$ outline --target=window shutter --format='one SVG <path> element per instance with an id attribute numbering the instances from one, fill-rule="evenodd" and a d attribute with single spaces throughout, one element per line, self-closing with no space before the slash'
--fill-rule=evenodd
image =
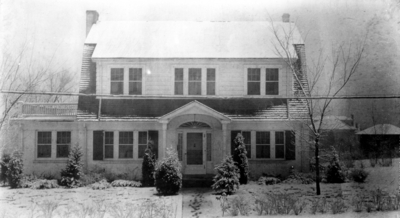
<path id="1" fill-rule="evenodd" d="M 158 131 L 148 131 L 148 138 L 152 140 L 154 144 L 153 151 L 156 157 L 157 160 L 158 158 L 158 145 L 159 141 L 158 136 Z"/>
<path id="2" fill-rule="evenodd" d="M 231 155 L 235 154 L 234 153 L 234 149 L 235 151 L 236 146 L 234 141 L 238 133 L 241 133 L 241 131 L 231 131 Z"/>
<path id="3" fill-rule="evenodd" d="M 103 135 L 103 131 L 93 131 L 93 160 L 103 160 L 103 142 L 104 144 Z"/>
<path id="4" fill-rule="evenodd" d="M 294 132 L 290 131 L 285 131 L 285 138 L 286 160 L 295 160 L 296 156 L 296 149 L 295 136 Z"/>

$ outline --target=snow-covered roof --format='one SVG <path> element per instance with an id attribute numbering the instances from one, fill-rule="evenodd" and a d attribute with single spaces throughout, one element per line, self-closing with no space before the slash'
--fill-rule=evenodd
<path id="1" fill-rule="evenodd" d="M 362 135 L 400 135 L 400 128 L 396 126 L 389 124 L 378 124 L 376 125 L 371 127 L 357 133 L 355 134 Z"/>
<path id="2" fill-rule="evenodd" d="M 342 121 L 345 121 L 350 120 L 352 119 L 344 116 L 326 116 L 325 118 L 324 116 L 322 127 L 321 129 L 328 130 L 353 130 L 357 129 L 353 126 L 349 125 Z M 319 120 L 315 120 L 317 121 L 315 123 L 317 128 L 319 128 Z"/>
<path id="3" fill-rule="evenodd" d="M 291 35 L 289 44 L 304 44 L 301 36 L 298 30 L 293 23 L 277 22 L 272 23 L 263 21 L 232 21 L 228 22 L 196 21 L 100 21 L 93 25 L 85 42 L 87 44 L 96 44 L 92 58 L 281 58 L 275 48 L 279 46 L 273 30 L 275 28 L 281 40 L 286 36 Z M 297 57 L 293 46 L 289 46 L 292 57 Z"/>

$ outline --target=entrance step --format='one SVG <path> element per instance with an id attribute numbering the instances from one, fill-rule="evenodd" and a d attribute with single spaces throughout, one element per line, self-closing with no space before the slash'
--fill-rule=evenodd
<path id="1" fill-rule="evenodd" d="M 197 175 L 183 175 L 183 187 L 187 188 L 188 187 L 205 187 L 210 188 L 213 183 L 213 177 L 216 175 L 210 174 L 199 174 Z"/>

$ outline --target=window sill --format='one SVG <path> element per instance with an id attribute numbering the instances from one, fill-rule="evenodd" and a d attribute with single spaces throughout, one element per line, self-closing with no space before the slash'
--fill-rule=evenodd
<path id="1" fill-rule="evenodd" d="M 253 162 L 281 162 L 286 161 L 290 161 L 292 160 L 280 159 L 271 159 L 263 158 L 259 158 L 257 159 L 248 159 L 248 161 Z"/>
<path id="2" fill-rule="evenodd" d="M 141 159 L 106 159 L 102 160 L 93 160 L 93 162 L 105 164 L 121 164 L 132 163 L 136 163 L 140 164 L 144 161 Z"/>
<path id="3" fill-rule="evenodd" d="M 64 159 L 36 159 L 32 162 L 35 163 L 65 163 L 69 160 L 66 158 L 62 158 Z"/>

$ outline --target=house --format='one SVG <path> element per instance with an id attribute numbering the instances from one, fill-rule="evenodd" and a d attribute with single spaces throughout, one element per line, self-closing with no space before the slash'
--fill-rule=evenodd
<path id="1" fill-rule="evenodd" d="M 97 11 L 87 11 L 87 36 L 83 49 L 79 99 L 77 104 L 23 104 L 21 115 L 13 120 L 20 125 L 22 146 L 24 151 L 25 172 L 49 172 L 58 173 L 65 165 L 70 147 L 78 143 L 83 149 L 85 170 L 98 166 L 114 172 L 136 169 L 140 172 L 144 151 L 150 140 L 158 157 L 163 158 L 168 147 L 176 150 L 183 167 L 183 174 L 213 174 L 215 166 L 221 162 L 224 156 L 231 154 L 234 148 L 233 140 L 239 132 L 244 136 L 249 159 L 251 175 L 256 177 L 264 173 L 286 174 L 292 165 L 300 171 L 308 171 L 308 145 L 303 139 L 307 136 L 304 116 L 307 112 L 304 101 L 294 98 L 300 87 L 290 70 L 285 58 L 277 54 L 277 41 L 272 28 L 292 33 L 288 51 L 294 53 L 296 66 L 302 70 L 301 79 L 305 86 L 305 46 L 298 30 L 285 14 L 282 22 L 247 21 L 217 22 L 177 21 L 100 21 Z"/>
<path id="2" fill-rule="evenodd" d="M 360 146 L 363 152 L 366 157 L 373 157 L 377 158 L 382 157 L 391 157 L 391 158 L 399 156 L 400 140 L 400 128 L 396 126 L 389 124 L 378 124 L 363 130 L 357 133 L 358 137 L 359 135 Z"/>
<path id="3" fill-rule="evenodd" d="M 358 139 L 356 133 L 358 130 L 358 124 L 354 122 L 354 116 L 349 117 L 343 116 L 335 116 L 331 115 L 324 117 L 323 122 L 321 129 L 321 135 L 320 144 L 322 149 L 326 149 L 330 150 L 330 146 L 334 146 L 337 151 L 341 154 L 346 153 L 351 153 L 355 150 L 358 145 Z M 317 119 L 315 123 L 317 130 L 319 127 L 319 119 Z"/>

